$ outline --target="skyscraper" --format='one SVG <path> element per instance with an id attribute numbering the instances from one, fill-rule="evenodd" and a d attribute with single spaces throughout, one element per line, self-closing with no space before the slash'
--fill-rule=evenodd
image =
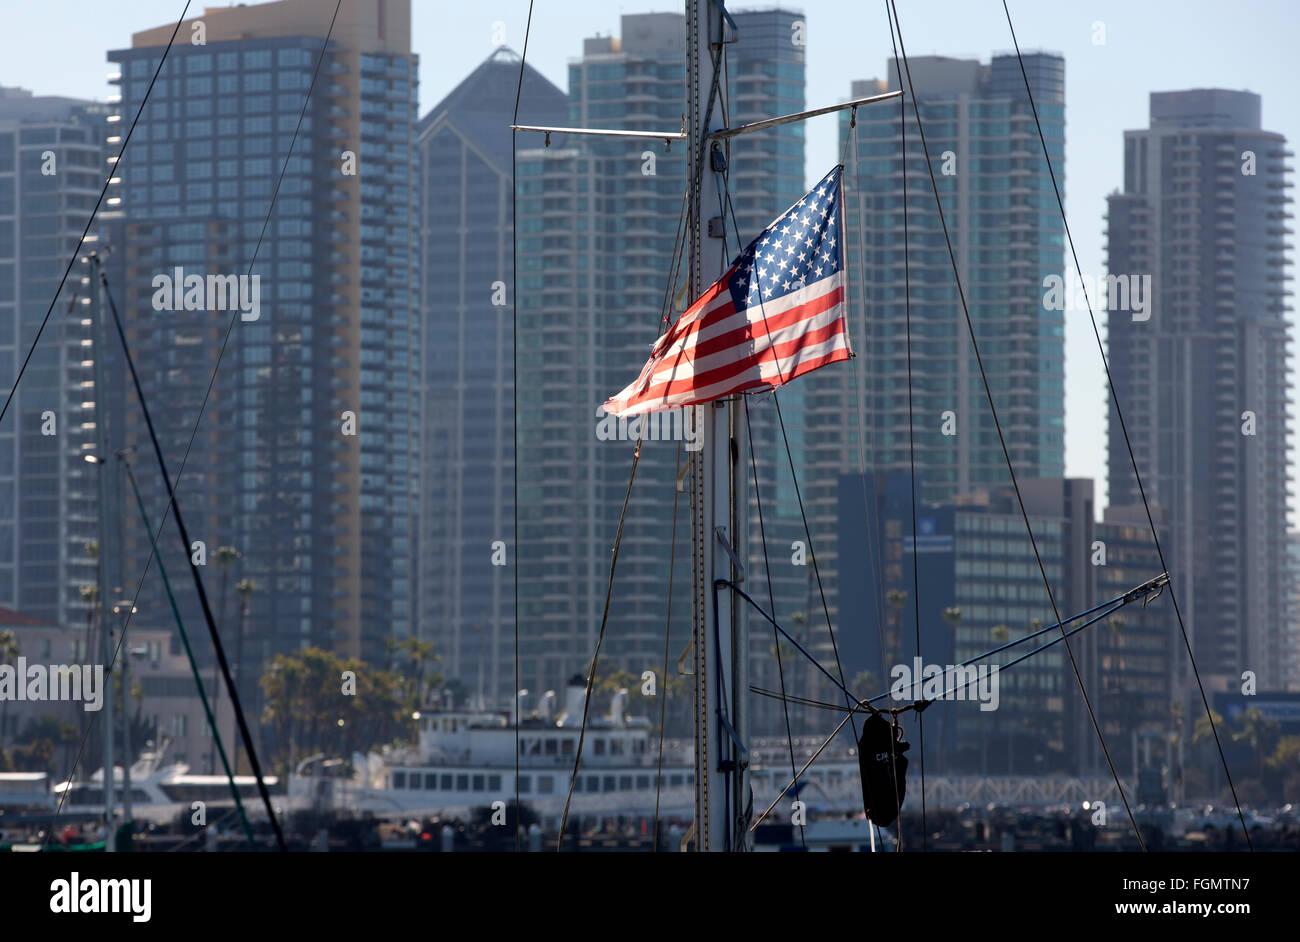
<path id="1" fill-rule="evenodd" d="M 559 688 L 590 661 L 600 627 L 613 544 L 631 465 L 637 430 L 600 414 L 599 406 L 641 370 L 662 314 L 685 185 L 685 144 L 555 136 L 548 147 L 537 135 L 520 135 L 518 143 L 518 320 L 519 554 L 493 570 L 494 541 L 510 546 L 510 350 L 499 345 L 510 309 L 490 306 L 494 280 L 508 281 L 508 221 L 482 220 L 487 231 L 470 246 L 483 282 L 466 285 L 466 311 L 428 301 L 428 316 L 443 332 L 471 317 L 477 332 L 461 331 L 430 362 L 479 364 L 464 375 L 465 389 L 447 400 L 459 415 L 433 417 L 431 424 L 464 430 L 432 433 L 465 447 L 450 460 L 467 462 L 445 486 L 447 503 L 470 502 L 453 525 L 467 527 L 471 511 L 483 521 L 432 552 L 458 554 L 460 614 L 425 624 L 443 652 L 458 650 L 456 667 L 467 690 L 504 698 L 513 682 L 512 565 L 519 569 L 520 685 L 535 692 Z M 570 67 L 566 121 L 553 119 L 554 96 L 524 97 L 520 123 L 677 132 L 683 124 L 685 20 L 676 13 L 623 16 L 620 37 L 591 37 Z M 666 441 L 647 432 L 624 530 L 600 670 L 662 671 L 678 439 L 683 462 L 692 454 L 691 432 L 676 419 Z M 791 12 L 735 13 L 738 42 L 729 46 L 729 119 L 733 123 L 799 110 L 803 103 L 803 51 Z M 727 242 L 733 253 L 803 193 L 802 131 L 792 126 L 734 143 L 729 178 L 739 235 L 727 219 Z M 799 517 L 769 403 L 752 407 L 768 537 L 773 553 L 778 599 L 803 598 L 806 570 L 790 566 L 790 534 Z M 684 491 L 679 504 L 673 589 L 675 661 L 690 632 L 690 500 Z M 423 127 L 432 160 L 442 125 L 457 125 L 466 139 L 497 132 L 480 112 L 474 131 L 466 130 L 471 103 L 461 86 Z M 504 127 L 512 115 L 513 96 L 488 95 L 486 65 L 471 79 Z M 496 205 L 501 163 L 483 179 L 473 211 Z M 424 211 L 430 219 L 454 218 L 459 211 L 429 194 Z M 801 408 L 793 398 L 786 414 L 798 442 Z M 693 299 L 668 297 L 669 318 Z M 445 605 L 431 588 L 428 612 Z M 452 147 L 436 159 L 456 160 Z M 431 373 L 430 384 L 451 382 Z M 766 589 L 749 587 L 766 601 Z"/>
<path id="2" fill-rule="evenodd" d="M 1162 542 L 1201 674 L 1219 675 L 1220 683 L 1238 687 L 1243 671 L 1253 671 L 1261 689 L 1283 684 L 1286 575 L 1287 450 L 1289 441 L 1285 265 L 1289 195 L 1286 139 L 1262 128 L 1259 95 L 1215 88 L 1151 94 L 1149 128 L 1124 132 L 1124 190 L 1108 199 L 1108 264 L 1111 280 L 1132 287 L 1149 278 L 1151 300 L 1144 312 L 1113 298 L 1107 318 L 1110 368 L 1148 501 L 1165 509 L 1170 523 Z M 1112 507 L 1140 507 L 1140 498 L 1114 401 L 1110 403 L 1108 488 Z M 1181 681 L 1190 682 L 1190 664 L 1178 658 Z"/>
<path id="3" fill-rule="evenodd" d="M 444 675 L 460 681 L 471 692 L 507 693 L 512 680 L 513 616 L 513 530 L 513 357 L 509 300 L 514 294 L 511 269 L 512 118 L 520 65 L 518 56 L 503 46 L 423 117 L 418 130 L 423 337 L 422 452 L 429 457 L 422 470 L 420 543 L 421 559 L 419 616 L 421 633 L 436 646 Z M 563 125 L 568 112 L 566 95 L 532 68 L 526 66 L 520 105 L 521 120 L 547 126 Z"/>
<path id="4" fill-rule="evenodd" d="M 87 607 L 78 590 L 96 582 L 96 567 L 87 545 L 96 540 L 96 469 L 82 458 L 95 448 L 94 395 L 88 351 L 92 333 L 85 308 L 72 299 L 88 297 L 81 283 L 85 265 L 77 265 L 57 301 L 0 432 L 0 604 L 59 625 L 83 624 Z M 105 173 L 103 134 L 107 106 L 66 98 L 35 96 L 20 88 L 0 88 L 0 325 L 0 395 L 8 395 L 98 197 Z"/>
<path id="5" fill-rule="evenodd" d="M 850 369 L 812 374 L 807 385 L 811 515 L 815 532 L 827 534 L 819 548 L 828 568 L 835 569 L 837 513 L 836 474 L 909 470 L 909 394 L 913 407 L 917 500 L 945 502 L 959 494 L 1011 485 L 959 298 L 909 95 L 905 113 L 909 244 L 904 245 L 902 131 L 897 100 L 860 108 L 854 130 L 847 112 L 840 119 L 840 146 L 847 149 L 845 231 L 849 239 L 850 327 L 858 358 Z M 1017 59 L 1003 54 L 985 64 L 972 60 L 918 55 L 909 61 L 929 152 L 976 338 L 1017 477 L 1058 479 L 1064 475 L 1064 313 L 1044 306 L 1042 283 L 1048 273 L 1060 273 L 1063 260 L 1063 230 Z M 1024 58 L 1057 179 L 1064 186 L 1064 61 L 1057 55 L 1031 54 Z M 887 79 L 853 83 L 851 97 L 859 98 L 903 88 L 897 62 L 889 62 Z M 865 564 L 885 570 L 888 583 L 901 576 L 906 560 L 882 558 L 874 545 Z M 909 273 L 912 358 L 909 378 L 905 286 Z M 836 586 L 828 586 L 833 616 Z"/>
<path id="6" fill-rule="evenodd" d="M 309 99 L 308 94 L 334 8 L 302 0 L 207 10 L 200 45 L 198 22 L 185 22 L 154 88 L 111 191 L 116 252 L 110 277 L 171 474 L 186 470 L 177 494 L 192 540 L 206 544 L 205 581 L 233 662 L 241 645 L 233 636 L 235 579 L 255 583 L 243 646 L 243 674 L 249 679 L 266 656 L 313 644 L 382 663 L 385 639 L 411 632 L 413 507 L 417 461 L 413 400 L 419 365 L 414 238 L 414 141 L 416 61 L 410 50 L 409 0 L 360 0 L 344 3 Z M 121 128 L 136 113 L 173 29 L 167 26 L 134 34 L 131 47 L 108 54 L 121 68 Z M 135 397 L 126 403 L 129 442 L 155 528 L 167 501 Z M 149 552 L 148 536 L 129 513 L 127 581 L 137 579 Z M 178 588 L 187 562 L 169 523 L 159 543 Z M 168 616 L 153 578 L 139 617 L 164 624 Z M 176 305 L 183 277 L 206 280 L 208 297 Z M 214 293 L 213 281 L 247 274 L 256 250 L 252 279 L 240 282 L 237 315 L 232 291 Z M 215 553 L 226 544 L 243 557 L 224 572 Z M 233 325 L 210 395 L 205 394 L 232 317 Z M 206 397 L 206 409 L 191 451 L 186 448 Z M 195 616 L 191 591 L 181 598 Z"/>

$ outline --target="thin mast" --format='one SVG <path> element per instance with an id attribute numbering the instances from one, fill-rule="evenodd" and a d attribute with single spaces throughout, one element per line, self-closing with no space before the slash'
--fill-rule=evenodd
<path id="1" fill-rule="evenodd" d="M 739 825 L 748 802 L 747 777 L 744 772 L 745 700 L 747 689 L 745 619 L 729 591 L 714 591 L 718 580 L 740 581 L 744 573 L 732 556 L 743 551 L 743 495 L 744 475 L 739 459 L 744 443 L 736 437 L 744 427 L 734 398 L 695 406 L 704 444 L 690 475 L 696 507 L 692 523 L 698 552 L 694 575 L 693 659 L 695 694 L 695 841 L 699 851 L 726 851 L 744 847 L 749 829 Z M 709 237 L 709 220 L 722 218 L 723 212 L 716 186 L 706 185 L 705 175 L 712 172 L 712 156 L 706 142 L 716 98 L 713 50 L 723 42 L 723 9 L 716 0 L 687 0 L 687 130 L 690 225 L 688 232 L 689 294 L 693 299 L 702 295 L 706 282 L 721 273 L 725 258 L 725 240 Z"/>
<path id="2" fill-rule="evenodd" d="M 104 323 L 101 284 L 91 270 L 91 290 L 94 354 L 93 358 L 94 410 L 96 433 L 95 469 L 98 477 L 98 604 L 100 619 L 100 658 L 104 667 L 107 692 L 104 698 L 102 730 L 102 757 L 105 839 L 105 852 L 114 851 L 114 769 L 113 690 L 111 668 L 114 650 L 111 639 L 109 597 L 115 590 L 110 568 L 115 558 L 116 548 L 112 546 L 113 527 L 109 518 L 111 502 L 111 482 L 110 447 L 107 422 L 107 395 L 104 360 L 108 335 Z M 87 263 L 99 263 L 96 254 L 92 252 Z"/>

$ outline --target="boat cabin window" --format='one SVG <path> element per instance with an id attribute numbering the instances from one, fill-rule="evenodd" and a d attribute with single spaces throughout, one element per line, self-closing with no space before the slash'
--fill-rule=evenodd
<path id="1" fill-rule="evenodd" d="M 448 791 L 452 790 L 452 775 L 448 774 L 443 774 L 441 777 L 441 790 Z"/>
<path id="2" fill-rule="evenodd" d="M 530 776 L 520 776 L 518 780 L 518 791 L 522 794 L 529 794 L 531 791 L 532 781 Z"/>
<path id="3" fill-rule="evenodd" d="M 469 787 L 469 778 L 468 774 L 461 774 L 456 776 L 456 791 L 467 791 Z"/>
<path id="4" fill-rule="evenodd" d="M 554 777 L 549 775 L 543 775 L 538 777 L 538 792 L 541 794 L 552 794 L 554 791 Z"/>
<path id="5" fill-rule="evenodd" d="M 616 780 L 615 776 L 604 776 L 603 781 L 603 790 L 606 792 L 612 792 L 616 790 Z"/>
<path id="6" fill-rule="evenodd" d="M 599 777 L 593 775 L 587 777 L 587 792 L 599 792 Z"/>
<path id="7" fill-rule="evenodd" d="M 500 790 L 502 786 L 502 776 L 493 774 L 488 776 L 488 790 L 495 792 Z"/>
<path id="8" fill-rule="evenodd" d="M 406 773 L 403 771 L 398 771 L 393 773 L 393 789 L 405 789 L 406 785 Z"/>
<path id="9" fill-rule="evenodd" d="M 564 739 L 561 743 L 561 754 L 567 756 L 575 754 L 575 742 L 571 739 Z"/>
<path id="10" fill-rule="evenodd" d="M 625 744 L 623 740 L 618 738 L 612 738 L 610 742 L 610 750 L 612 755 L 620 755 L 624 753 L 625 749 Z"/>
<path id="11" fill-rule="evenodd" d="M 432 773 L 426 773 L 424 777 L 424 789 L 430 791 L 437 790 L 437 775 Z"/>
<path id="12" fill-rule="evenodd" d="M 473 776 L 472 785 L 473 791 L 482 791 L 485 786 L 485 776 L 481 774 Z"/>
<path id="13" fill-rule="evenodd" d="M 550 737 L 545 740 L 544 753 L 549 756 L 554 756 L 558 754 L 558 742 L 554 737 Z"/>
<path id="14" fill-rule="evenodd" d="M 606 752 L 606 742 L 604 738 L 597 738 L 593 740 L 594 755 L 604 755 Z"/>

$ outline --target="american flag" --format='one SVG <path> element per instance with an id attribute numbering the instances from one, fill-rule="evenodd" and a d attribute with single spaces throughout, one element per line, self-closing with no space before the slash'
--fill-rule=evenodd
<path id="1" fill-rule="evenodd" d="M 778 387 L 814 369 L 852 357 L 845 316 L 841 189 L 841 166 L 835 167 L 817 185 L 757 237 L 732 264 L 726 274 L 689 307 L 653 347 L 651 358 L 635 381 L 604 404 L 607 414 L 627 416 L 703 403 L 746 390 Z"/>

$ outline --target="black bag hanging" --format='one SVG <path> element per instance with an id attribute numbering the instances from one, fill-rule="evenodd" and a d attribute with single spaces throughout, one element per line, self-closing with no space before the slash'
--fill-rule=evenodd
<path id="1" fill-rule="evenodd" d="M 880 713 L 873 713 L 865 721 L 858 744 L 858 755 L 863 791 L 863 805 L 867 818 L 879 826 L 887 826 L 896 820 L 905 796 L 905 778 L 908 761 L 904 754 L 911 746 L 902 737 L 902 727 L 888 722 Z"/>

